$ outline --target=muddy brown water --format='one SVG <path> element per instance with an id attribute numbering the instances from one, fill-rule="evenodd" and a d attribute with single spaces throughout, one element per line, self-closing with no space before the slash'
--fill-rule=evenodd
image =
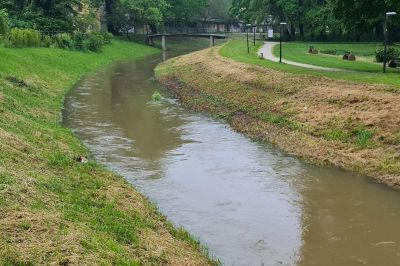
<path id="1" fill-rule="evenodd" d="M 400 265 L 400 193 L 374 183 L 367 178 L 335 169 L 312 166 L 286 154 L 269 145 L 255 142 L 231 130 L 228 125 L 205 115 L 191 112 L 180 107 L 176 101 L 168 96 L 159 102 L 152 102 L 151 95 L 162 87 L 153 79 L 153 69 L 164 57 L 159 54 L 138 60 L 122 62 L 86 76 L 67 96 L 63 113 L 63 124 L 72 129 L 89 148 L 97 160 L 120 174 L 157 204 L 160 210 L 176 225 L 182 226 L 208 246 L 211 253 L 227 265 Z M 189 52 L 185 49 L 175 51 L 166 57 Z"/>

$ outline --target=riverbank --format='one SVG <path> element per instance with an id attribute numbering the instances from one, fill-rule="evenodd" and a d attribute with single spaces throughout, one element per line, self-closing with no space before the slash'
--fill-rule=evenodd
<path id="1" fill-rule="evenodd" d="M 201 265 L 214 264 L 202 252 L 200 245 L 183 230 L 174 228 L 156 209 L 152 204 L 120 177 L 108 171 L 91 160 L 89 152 L 70 130 L 60 127 L 60 112 L 65 94 L 84 74 L 117 60 L 138 58 L 159 52 L 158 50 L 141 45 L 118 41 L 114 41 L 112 45 L 105 46 L 101 53 L 85 53 L 48 48 L 22 49 L 7 49 L 0 46 L 0 230 L 0 265 L 35 265 L 50 264 L 73 265 L 83 264 L 94 265 L 147 265 L 151 264 L 164 265 Z M 79 162 L 78 157 L 90 158 L 87 164 Z"/>
<path id="2" fill-rule="evenodd" d="M 265 62 L 255 57 L 241 58 L 249 64 L 238 62 L 220 55 L 222 48 L 224 54 L 239 54 L 229 50 L 231 44 L 235 49 L 237 42 L 233 41 L 224 46 L 205 50 L 170 60 L 160 65 L 156 70 L 157 78 L 170 90 L 177 95 L 185 106 L 198 111 L 202 111 L 227 120 L 235 130 L 255 138 L 272 142 L 284 150 L 314 163 L 333 166 L 358 172 L 373 177 L 378 181 L 396 187 L 400 187 L 400 162 L 398 153 L 400 146 L 399 116 L 400 108 L 397 103 L 400 99 L 397 87 L 349 81 L 327 78 L 320 75 L 305 75 L 306 71 L 296 69 L 292 66 L 282 66 L 289 72 L 284 72 L 279 65 L 272 62 L 265 66 L 260 64 L 251 64 L 251 62 Z M 333 76 L 338 73 L 328 73 Z"/>

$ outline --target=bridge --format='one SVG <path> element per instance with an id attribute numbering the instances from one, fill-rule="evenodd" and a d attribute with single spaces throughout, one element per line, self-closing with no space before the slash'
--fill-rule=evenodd
<path id="1" fill-rule="evenodd" d="M 227 35 L 219 34 L 199 33 L 166 33 L 164 34 L 151 34 L 147 36 L 149 45 L 152 46 L 154 45 L 154 39 L 157 38 L 161 38 L 161 42 L 162 50 L 166 51 L 167 47 L 166 42 L 166 37 L 192 37 L 209 38 L 210 42 L 210 47 L 214 47 L 214 40 L 217 39 L 225 39 L 229 37 Z"/>

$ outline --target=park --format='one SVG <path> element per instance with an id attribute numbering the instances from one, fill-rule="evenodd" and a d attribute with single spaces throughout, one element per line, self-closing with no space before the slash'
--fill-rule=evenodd
<path id="1" fill-rule="evenodd" d="M 18 1 L 0 0 L 0 265 L 328 265 L 398 265 L 400 233 L 397 229 L 400 222 L 400 5 L 397 1 L 361 0 L 148 0 Z"/>

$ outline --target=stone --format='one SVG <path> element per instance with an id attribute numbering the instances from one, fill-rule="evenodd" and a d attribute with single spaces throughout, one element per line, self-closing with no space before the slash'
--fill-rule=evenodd
<path id="1" fill-rule="evenodd" d="M 89 162 L 87 158 L 83 156 L 79 156 L 76 160 L 78 162 L 82 163 L 83 164 L 87 164 Z"/>
<path id="2" fill-rule="evenodd" d="M 351 54 L 349 54 L 348 57 L 348 59 L 346 60 L 351 61 L 356 61 L 356 59 L 355 55 Z"/>

